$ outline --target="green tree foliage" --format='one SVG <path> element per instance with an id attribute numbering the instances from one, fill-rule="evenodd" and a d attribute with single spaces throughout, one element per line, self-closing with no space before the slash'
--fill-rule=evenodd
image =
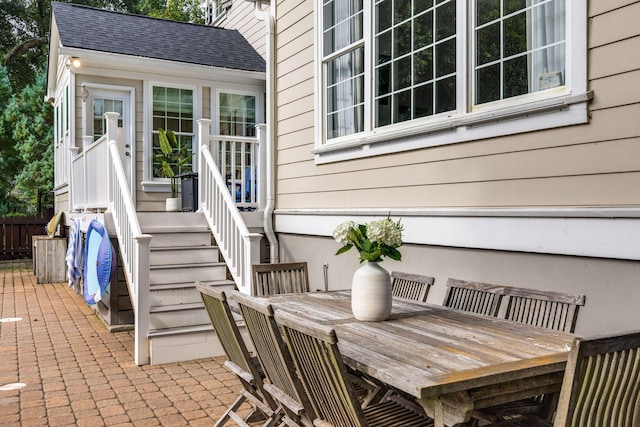
<path id="1" fill-rule="evenodd" d="M 19 93 L 12 97 L 5 111 L 5 122 L 12 126 L 11 139 L 15 145 L 21 165 L 21 169 L 15 177 L 17 196 L 28 213 L 35 213 L 40 202 L 45 206 L 52 205 L 53 177 L 53 112 L 50 106 L 43 101 L 46 90 L 46 73 L 42 72 L 37 77 L 36 82 L 27 86 Z"/>
<path id="2" fill-rule="evenodd" d="M 0 59 L 8 71 L 10 80 L 15 89 L 19 90 L 36 80 L 36 75 L 46 66 L 48 57 L 48 43 L 51 7 L 51 0 L 0 0 Z M 75 0 L 69 2 L 101 8 L 134 13 L 141 12 L 138 6 L 139 0 Z"/>
<path id="3" fill-rule="evenodd" d="M 202 24 L 204 23 L 204 11 L 199 0 L 143 0 L 139 3 L 140 13 L 158 18 Z"/>
<path id="4" fill-rule="evenodd" d="M 19 172 L 21 163 L 19 159 L 16 147 L 11 136 L 11 124 L 6 122 L 4 114 L 0 114 L 0 217 L 12 212 L 19 211 L 20 204 L 12 191 L 15 185 L 15 175 Z M 0 66 L 0 112 L 4 112 L 12 97 L 12 90 L 5 67 Z"/>

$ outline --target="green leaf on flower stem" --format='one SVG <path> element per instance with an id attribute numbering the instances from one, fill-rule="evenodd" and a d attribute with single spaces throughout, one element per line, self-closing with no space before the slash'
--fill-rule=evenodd
<path id="1" fill-rule="evenodd" d="M 346 252 L 352 248 L 353 246 L 352 244 L 348 244 L 342 247 L 337 251 L 335 255 L 338 255 Z"/>
<path id="2" fill-rule="evenodd" d="M 396 248 L 388 247 L 388 253 L 386 254 L 385 255 L 390 258 L 397 261 L 401 261 L 401 254 Z"/>

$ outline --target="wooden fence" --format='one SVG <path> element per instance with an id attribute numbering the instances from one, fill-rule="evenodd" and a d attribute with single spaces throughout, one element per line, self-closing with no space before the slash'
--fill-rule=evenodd
<path id="1" fill-rule="evenodd" d="M 53 216 L 53 210 L 48 210 L 39 215 L 24 216 L 18 217 L 0 217 L 0 241 L 3 245 L 0 249 L 0 260 L 8 260 L 32 257 L 32 236 L 42 235 L 46 235 L 46 226 Z"/>

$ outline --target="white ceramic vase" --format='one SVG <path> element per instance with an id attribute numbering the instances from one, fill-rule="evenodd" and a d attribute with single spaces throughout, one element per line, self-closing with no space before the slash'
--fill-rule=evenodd
<path id="1" fill-rule="evenodd" d="M 379 321 L 384 320 L 390 315 L 392 304 L 392 298 L 390 274 L 376 262 L 365 262 L 354 274 L 352 282 L 351 299 L 352 313 L 356 319 L 364 321 Z"/>
<path id="2" fill-rule="evenodd" d="M 167 198 L 166 201 L 166 211 L 169 212 L 173 212 L 180 211 L 181 209 L 181 198 Z"/>

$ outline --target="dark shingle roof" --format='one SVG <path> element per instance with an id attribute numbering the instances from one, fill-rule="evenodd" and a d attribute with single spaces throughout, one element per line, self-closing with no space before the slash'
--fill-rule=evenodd
<path id="1" fill-rule="evenodd" d="M 265 61 L 238 31 L 208 26 L 158 19 L 145 16 L 121 13 L 73 4 L 52 2 L 52 13 L 57 25 L 62 46 L 113 53 L 233 69 L 265 72 Z"/>

